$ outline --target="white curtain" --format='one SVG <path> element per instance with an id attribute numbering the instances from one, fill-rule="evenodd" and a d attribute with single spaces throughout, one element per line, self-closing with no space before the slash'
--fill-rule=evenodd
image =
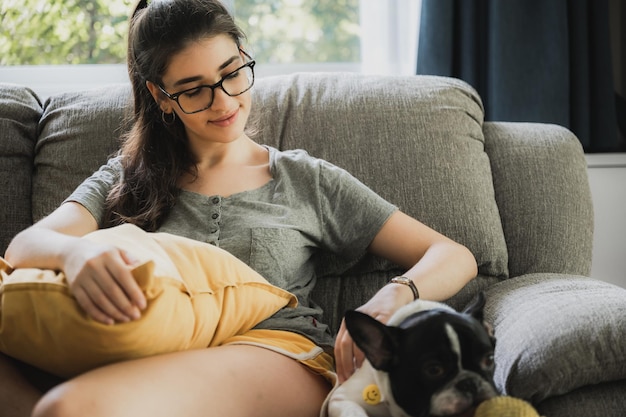
<path id="1" fill-rule="evenodd" d="M 399 75 L 414 75 L 416 71 L 417 52 L 421 4 L 421 0 L 360 0 L 361 36 L 361 56 L 362 65 L 361 72 L 374 74 Z"/>

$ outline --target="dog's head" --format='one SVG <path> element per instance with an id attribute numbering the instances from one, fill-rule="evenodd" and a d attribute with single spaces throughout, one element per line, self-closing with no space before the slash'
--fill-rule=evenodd
<path id="1" fill-rule="evenodd" d="M 361 349 L 372 366 L 383 373 L 390 391 L 386 394 L 407 414 L 414 417 L 433 416 L 457 416 L 472 415 L 473 409 L 481 402 L 496 395 L 493 380 L 494 363 L 493 356 L 495 341 L 483 320 L 484 296 L 482 292 L 461 314 L 449 308 L 439 308 L 431 302 L 427 310 L 416 301 L 412 312 L 411 305 L 404 309 L 406 316 L 396 320 L 397 325 L 385 325 L 365 314 L 354 311 L 346 312 L 345 324 L 356 345 Z"/>

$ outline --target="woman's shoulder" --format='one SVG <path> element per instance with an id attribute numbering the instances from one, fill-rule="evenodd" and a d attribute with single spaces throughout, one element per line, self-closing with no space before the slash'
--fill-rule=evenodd
<path id="1" fill-rule="evenodd" d="M 324 159 L 311 155 L 307 150 L 299 149 L 279 150 L 273 147 L 267 146 L 270 153 L 270 165 L 278 170 L 285 169 L 292 171 L 312 171 L 319 172 L 328 169 L 340 169 L 330 162 Z"/>
<path id="2" fill-rule="evenodd" d="M 117 155 L 110 158 L 94 173 L 94 176 L 110 176 L 114 177 L 118 179 L 123 176 L 124 167 L 122 161 L 122 156 Z"/>
<path id="3" fill-rule="evenodd" d="M 274 147 L 265 145 L 270 153 L 270 158 L 274 158 L 275 162 L 286 163 L 311 163 L 309 162 L 319 159 L 310 155 L 307 150 L 301 149 L 294 149 L 280 150 Z"/>

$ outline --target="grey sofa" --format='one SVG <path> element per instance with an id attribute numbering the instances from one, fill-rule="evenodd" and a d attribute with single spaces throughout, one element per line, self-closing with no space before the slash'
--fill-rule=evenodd
<path id="1" fill-rule="evenodd" d="M 423 76 L 388 77 L 333 73 L 261 78 L 253 89 L 255 111 L 259 120 L 258 141 L 283 149 L 300 148 L 343 167 L 406 212 L 470 248 L 479 263 L 479 275 L 462 292 L 448 301 L 454 308 L 462 308 L 478 290 L 487 291 L 486 318 L 494 324 L 496 339 L 496 383 L 501 392 L 532 401 L 543 415 L 558 417 L 626 416 L 626 290 L 585 276 L 590 273 L 593 214 L 583 152 L 577 139 L 565 128 L 545 124 L 484 122 L 481 100 L 468 84 L 449 78 Z M 112 85 L 102 89 L 54 95 L 42 103 L 34 92 L 22 86 L 0 84 L 0 250 L 3 254 L 12 235 L 46 215 L 118 148 L 120 133 L 129 127 L 125 119 L 131 102 L 129 85 Z M 397 267 L 375 257 L 366 257 L 355 265 L 346 265 L 340 259 L 324 254 L 320 262 L 316 301 L 324 307 L 326 321 L 335 331 L 345 310 L 360 305 L 398 271 Z"/>

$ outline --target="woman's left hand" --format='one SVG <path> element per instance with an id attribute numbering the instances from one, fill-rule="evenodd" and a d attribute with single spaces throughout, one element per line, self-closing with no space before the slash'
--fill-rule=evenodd
<path id="1" fill-rule="evenodd" d="M 366 304 L 356 309 L 373 317 L 383 323 L 387 323 L 396 310 L 413 300 L 413 294 L 410 288 L 404 285 L 384 285 Z M 347 379 L 362 365 L 364 358 L 364 354 L 355 344 L 345 326 L 345 321 L 342 320 L 341 326 L 336 338 L 335 347 L 335 353 L 336 369 L 340 384 Z"/>

